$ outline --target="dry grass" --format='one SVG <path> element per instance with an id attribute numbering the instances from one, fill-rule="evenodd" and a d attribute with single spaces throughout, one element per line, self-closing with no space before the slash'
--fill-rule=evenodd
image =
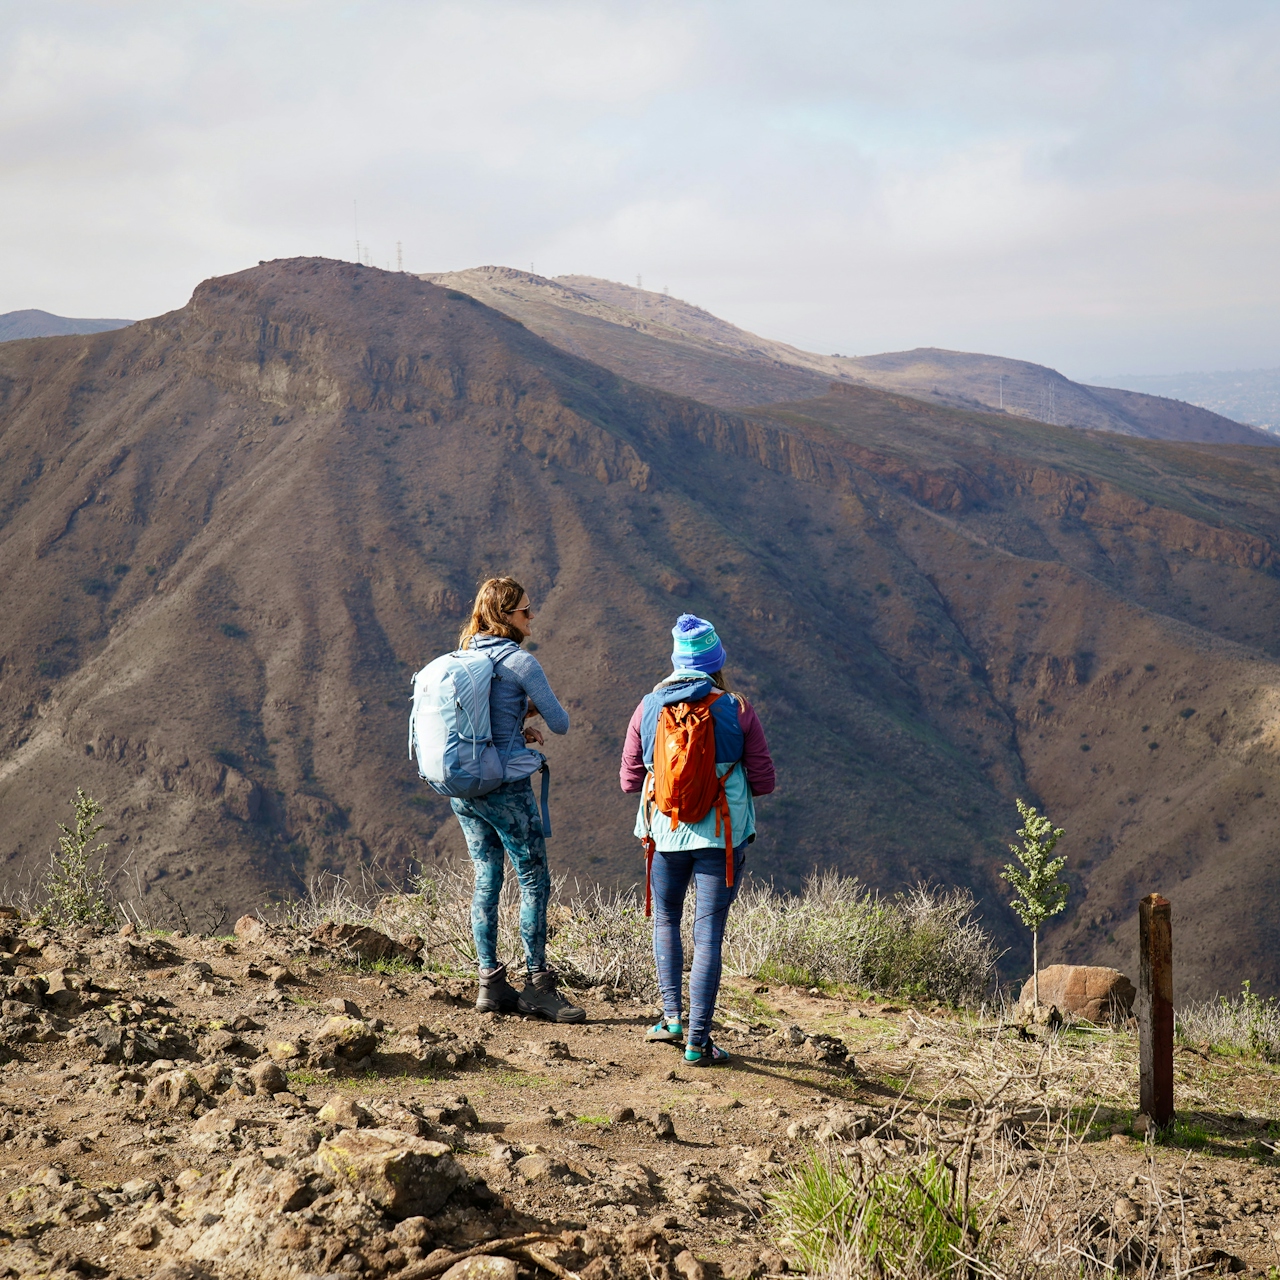
<path id="1" fill-rule="evenodd" d="M 748 883 L 731 913 L 725 941 L 725 968 L 738 976 L 768 978 L 804 985 L 843 984 L 898 996 L 919 997 L 958 1006 L 978 1004 L 994 985 L 997 951 L 993 940 L 975 917 L 976 904 L 968 892 L 942 890 L 919 885 L 909 892 L 883 899 L 856 880 L 829 872 L 811 877 L 800 895 L 782 895 L 757 882 Z"/>
<path id="2" fill-rule="evenodd" d="M 977 1004 L 993 987 L 997 952 L 993 941 L 974 916 L 975 901 L 966 893 L 917 887 L 913 891 L 884 900 L 856 881 L 830 873 L 812 878 L 798 896 L 778 893 L 766 885 L 748 881 L 729 915 L 724 948 L 725 970 L 732 975 L 804 985 L 846 984 L 902 997 L 920 997 L 959 1006 Z M 305 933 L 327 920 L 375 925 L 397 934 L 415 933 L 423 937 L 431 964 L 443 970 L 473 970 L 476 959 L 470 924 L 471 872 L 467 866 L 440 870 L 417 878 L 406 893 L 389 893 L 373 872 L 359 887 L 329 872 L 312 882 L 305 897 L 265 913 Z M 645 919 L 641 889 L 614 890 L 555 881 L 548 919 L 548 958 L 570 985 L 582 989 L 602 987 L 647 999 L 656 994 L 650 921 Z M 499 955 L 514 959 L 520 955 L 518 886 L 508 876 L 499 905 Z M 684 923 L 686 957 L 692 958 L 691 926 L 696 898 L 689 894 Z"/>
<path id="3" fill-rule="evenodd" d="M 917 1029 L 933 1041 L 930 1061 L 948 1063 L 950 1072 L 934 1082 L 923 1104 L 909 1100 L 909 1085 L 872 1136 L 846 1146 L 831 1142 L 786 1172 L 770 1196 L 774 1229 L 812 1274 L 836 1279 L 921 1280 L 983 1276 L 1053 1280 L 1114 1274 L 1184 1276 L 1205 1268 L 1206 1255 L 1195 1250 L 1180 1174 L 1157 1173 L 1154 1148 L 1147 1148 L 1143 1174 L 1132 1177 L 1125 1197 L 1118 1197 L 1114 1171 L 1106 1167 L 1094 1124 L 1107 1099 L 1126 1099 L 1133 1091 L 1133 1064 L 1128 1039 L 1108 1032 L 1081 1043 L 1061 1035 L 1025 1045 L 994 1025 L 937 1022 L 920 1018 Z"/>
<path id="4" fill-rule="evenodd" d="M 1207 1002 L 1193 1002 L 1177 1012 L 1176 1035 L 1184 1044 L 1208 1048 L 1220 1053 L 1260 1059 L 1272 1063 L 1280 1062 L 1280 1002 L 1274 997 L 1263 999 L 1252 993 L 1249 982 L 1245 982 L 1239 995 L 1232 998 L 1223 997 Z"/>

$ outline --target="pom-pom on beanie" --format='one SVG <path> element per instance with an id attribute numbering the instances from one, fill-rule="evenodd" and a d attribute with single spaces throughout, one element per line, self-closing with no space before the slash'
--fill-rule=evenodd
<path id="1" fill-rule="evenodd" d="M 709 675 L 716 673 L 722 668 L 726 659 L 726 654 L 712 623 L 691 614 L 683 614 L 678 619 L 672 630 L 674 645 L 672 656 L 673 669 L 697 671 Z"/>

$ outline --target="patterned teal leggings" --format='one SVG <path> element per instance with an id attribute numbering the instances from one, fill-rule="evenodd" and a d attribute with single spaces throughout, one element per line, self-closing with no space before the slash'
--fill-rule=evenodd
<path id="1" fill-rule="evenodd" d="M 504 851 L 510 857 L 519 881 L 521 897 L 520 930 L 528 972 L 544 969 L 550 882 L 543 829 L 529 778 L 504 783 L 487 795 L 473 799 L 452 798 L 450 802 L 464 833 L 475 872 L 471 919 L 479 966 L 483 970 L 497 969 L 498 910 L 505 869 Z"/>

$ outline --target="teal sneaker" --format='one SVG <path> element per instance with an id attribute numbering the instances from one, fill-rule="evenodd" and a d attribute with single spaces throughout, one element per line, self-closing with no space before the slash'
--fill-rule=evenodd
<path id="1" fill-rule="evenodd" d="M 645 1041 L 653 1043 L 670 1043 L 681 1044 L 684 1038 L 682 1024 L 678 1022 L 668 1022 L 661 1020 L 646 1032 Z"/>
<path id="2" fill-rule="evenodd" d="M 727 1065 L 730 1061 L 730 1054 L 716 1046 L 710 1038 L 701 1046 L 687 1045 L 684 1057 L 687 1065 L 697 1067 L 706 1067 Z"/>

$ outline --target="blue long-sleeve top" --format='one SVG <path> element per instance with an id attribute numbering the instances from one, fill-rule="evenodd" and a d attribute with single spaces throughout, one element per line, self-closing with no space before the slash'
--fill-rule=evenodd
<path id="1" fill-rule="evenodd" d="M 561 736 L 569 730 L 569 717 L 553 692 L 538 660 L 511 641 L 497 636 L 481 633 L 471 638 L 470 648 L 491 651 L 489 655 L 495 662 L 494 678 L 490 690 L 490 719 L 492 738 L 499 751 L 505 754 L 514 733 L 516 739 L 504 773 L 509 780 L 528 776 L 542 766 L 542 756 L 524 744 L 521 732 L 530 703 L 535 706 L 551 732 Z"/>

